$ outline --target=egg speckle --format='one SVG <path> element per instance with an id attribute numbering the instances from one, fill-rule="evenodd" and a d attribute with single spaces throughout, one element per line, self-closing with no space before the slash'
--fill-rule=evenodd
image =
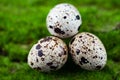
<path id="1" fill-rule="evenodd" d="M 76 36 L 72 38 L 71 42 L 69 44 L 70 52 L 73 59 L 76 64 L 77 64 L 82 68 L 88 70 L 101 70 L 105 65 L 107 60 L 107 56 L 106 51 L 103 44 L 98 37 L 90 33 L 86 32 L 83 32 L 76 35 Z"/>
<path id="2" fill-rule="evenodd" d="M 76 34 L 80 28 L 80 26 L 82 23 L 81 16 L 79 12 L 73 5 L 65 3 L 61 3 L 63 4 L 59 4 L 55 6 L 55 7 L 51 9 L 48 15 L 46 20 L 47 24 L 47 27 L 49 31 L 52 35 L 57 36 L 61 38 L 67 38 L 72 36 Z"/>
<path id="3" fill-rule="evenodd" d="M 49 37 L 43 38 L 38 41 L 38 43 L 34 44 L 30 51 L 28 55 L 28 63 L 31 68 L 36 69 L 43 72 L 48 72 L 53 70 L 57 70 L 61 68 L 65 63 L 67 59 L 68 53 L 66 44 L 60 39 L 56 37 L 50 36 Z"/>

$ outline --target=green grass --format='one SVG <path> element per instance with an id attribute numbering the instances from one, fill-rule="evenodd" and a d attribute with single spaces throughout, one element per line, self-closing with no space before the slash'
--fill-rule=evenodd
<path id="1" fill-rule="evenodd" d="M 0 80 L 120 80 L 120 9 L 120 5 L 119 0 L 73 0 L 57 0 L 59 1 L 52 0 L 48 1 L 42 0 L 0 0 Z M 50 9 L 55 5 L 64 2 L 70 3 L 76 6 L 80 12 L 82 16 L 82 21 L 83 23 L 79 32 L 87 31 L 93 33 L 99 37 L 101 39 L 105 46 L 107 51 L 108 59 L 107 63 L 104 69 L 100 71 L 87 71 L 82 69 L 78 66 L 73 63 L 70 56 L 66 64 L 59 70 L 54 72 L 48 73 L 42 73 L 34 70 L 29 67 L 27 63 L 27 56 L 31 47 L 35 43 L 41 38 L 50 35 L 46 27 L 46 17 Z M 70 41 L 68 40 L 64 40 L 68 43 Z"/>

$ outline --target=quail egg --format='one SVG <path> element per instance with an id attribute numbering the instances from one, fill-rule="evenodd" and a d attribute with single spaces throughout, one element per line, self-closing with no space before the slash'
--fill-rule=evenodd
<path id="1" fill-rule="evenodd" d="M 52 8 L 48 14 L 46 21 L 47 25 L 47 27 L 50 33 L 55 36 L 62 38 L 67 38 L 72 36 L 76 34 L 76 32 L 77 34 L 82 23 L 81 16 L 79 12 L 73 5 L 66 3 L 62 3 L 57 5 L 53 8 Z"/>
<path id="2" fill-rule="evenodd" d="M 73 37 L 69 44 L 70 52 L 73 59 L 76 64 L 77 64 L 82 68 L 88 70 L 101 70 L 105 65 L 107 60 L 107 56 L 105 48 L 103 44 L 98 37 L 91 33 L 85 32 L 83 32 L 78 34 L 74 37 Z"/>
<path id="3" fill-rule="evenodd" d="M 56 37 L 50 36 L 43 38 L 38 41 L 38 43 L 34 44 L 30 51 L 28 55 L 28 65 L 32 68 L 38 70 L 42 72 L 47 72 L 57 70 L 59 69 L 64 65 L 66 61 L 68 56 L 68 52 L 66 44 L 60 39 Z"/>

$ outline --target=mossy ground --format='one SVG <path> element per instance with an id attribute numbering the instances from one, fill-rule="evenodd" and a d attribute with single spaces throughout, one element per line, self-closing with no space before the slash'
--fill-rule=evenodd
<path id="1" fill-rule="evenodd" d="M 119 0 L 67 0 L 18 0 L 0 0 L 0 80 L 120 80 L 120 4 Z M 87 71 L 82 69 L 73 63 L 73 62 L 69 56 L 69 58 L 66 64 L 59 70 L 55 72 L 47 73 L 42 73 L 38 71 L 36 71 L 30 68 L 27 63 L 27 56 L 29 51 L 33 44 L 37 42 L 40 38 L 51 35 L 50 34 L 46 27 L 46 17 L 50 9 L 55 5 L 59 3 L 66 3 L 64 2 L 70 3 L 76 6 L 80 12 L 82 16 L 82 20 L 83 22 L 81 28 L 79 32 L 81 32 L 85 31 L 93 33 L 99 37 L 104 44 L 106 48 L 108 57 L 108 60 L 106 65 L 104 69 L 100 71 Z M 64 40 L 68 43 L 70 41 L 68 40 Z"/>

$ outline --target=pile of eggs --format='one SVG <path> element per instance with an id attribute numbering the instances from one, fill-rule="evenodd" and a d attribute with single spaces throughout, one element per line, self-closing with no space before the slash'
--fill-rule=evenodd
<path id="1" fill-rule="evenodd" d="M 54 36 L 48 36 L 41 39 L 35 44 L 33 46 L 30 51 L 28 55 L 28 63 L 31 68 L 36 69 L 40 71 L 45 72 L 54 71 L 59 69 L 66 63 L 68 56 L 68 50 L 71 55 L 73 59 L 74 62 L 82 68 L 88 70 L 102 70 L 105 65 L 107 60 L 107 56 L 105 48 L 103 44 L 99 38 L 93 34 L 88 32 L 77 33 L 79 32 L 79 29 L 82 23 L 81 16 L 79 12 L 73 5 L 66 3 L 56 5 L 53 9 L 51 9 L 47 17 L 46 22 L 48 31 Z M 69 48 L 67 48 L 67 46 L 63 40 L 59 38 L 70 38 L 68 37 L 73 37 L 69 43 Z"/>

